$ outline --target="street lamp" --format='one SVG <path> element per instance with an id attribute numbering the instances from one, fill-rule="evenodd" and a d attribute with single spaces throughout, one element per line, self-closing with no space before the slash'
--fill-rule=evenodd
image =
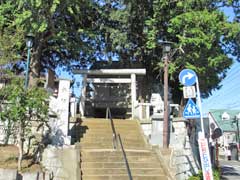
<path id="1" fill-rule="evenodd" d="M 27 53 L 28 51 L 27 56 L 27 64 L 26 68 L 25 83 L 25 89 L 27 89 L 28 85 L 29 78 L 29 74 L 30 58 L 30 54 L 33 43 L 33 38 L 35 37 L 31 34 L 28 34 L 26 37 L 26 45 L 28 50 Z"/>
<path id="2" fill-rule="evenodd" d="M 166 41 L 159 41 L 159 42 L 162 47 L 163 56 L 164 66 L 164 113 L 163 130 L 163 148 L 168 148 L 169 130 L 169 123 L 168 100 L 168 71 L 170 56 L 171 46 L 172 42 Z"/>

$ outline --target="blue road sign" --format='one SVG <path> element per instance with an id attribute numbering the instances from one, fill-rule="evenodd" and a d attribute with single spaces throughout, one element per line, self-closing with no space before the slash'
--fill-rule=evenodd
<path id="1" fill-rule="evenodd" d="M 191 119 L 200 118 L 200 113 L 199 109 L 192 99 L 189 99 L 186 106 L 185 107 L 183 113 L 183 117 L 187 119 Z"/>
<path id="2" fill-rule="evenodd" d="M 190 86 L 196 83 L 196 79 L 197 77 L 196 73 L 192 70 L 188 69 L 185 69 L 181 71 L 179 75 L 179 80 L 181 83 L 182 84 L 186 86 Z"/>

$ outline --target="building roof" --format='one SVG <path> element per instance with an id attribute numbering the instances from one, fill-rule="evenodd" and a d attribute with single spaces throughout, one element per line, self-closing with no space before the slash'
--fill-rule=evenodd
<path id="1" fill-rule="evenodd" d="M 220 128 L 224 131 L 222 132 L 233 132 L 237 131 L 236 114 L 237 116 L 240 112 L 240 110 L 236 110 L 220 109 L 211 109 L 210 108 L 209 113 L 212 117 L 218 126 Z M 230 119 L 228 120 L 223 120 L 222 117 L 223 113 L 227 113 L 229 115 Z M 239 119 L 238 122 L 240 123 Z"/>

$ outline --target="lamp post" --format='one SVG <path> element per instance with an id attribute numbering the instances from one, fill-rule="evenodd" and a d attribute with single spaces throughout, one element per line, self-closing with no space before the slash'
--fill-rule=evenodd
<path id="1" fill-rule="evenodd" d="M 29 74 L 30 58 L 30 54 L 33 43 L 33 38 L 35 37 L 31 34 L 28 34 L 26 37 L 27 54 L 27 64 L 26 69 L 25 82 L 25 86 L 24 86 L 26 90 L 28 87 L 29 78 Z"/>
<path id="2" fill-rule="evenodd" d="M 160 41 L 162 48 L 163 53 L 164 69 L 164 111 L 163 128 L 163 148 L 168 148 L 169 130 L 169 120 L 168 103 L 168 71 L 170 56 L 171 46 L 172 42 L 166 41 Z"/>

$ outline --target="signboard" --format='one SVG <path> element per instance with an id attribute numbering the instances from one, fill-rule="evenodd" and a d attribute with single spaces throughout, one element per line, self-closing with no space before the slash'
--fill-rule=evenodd
<path id="1" fill-rule="evenodd" d="M 198 142 L 200 155 L 201 161 L 202 169 L 204 180 L 213 180 L 213 176 L 212 171 L 211 163 L 209 151 L 207 139 L 203 137 L 202 136 L 204 135 L 200 136 L 199 137 Z M 199 134 L 201 134 L 200 132 Z"/>
<path id="2" fill-rule="evenodd" d="M 196 93 L 195 86 L 184 86 L 183 88 L 183 92 L 184 98 L 196 98 Z"/>
<path id="3" fill-rule="evenodd" d="M 212 138 L 212 139 L 216 139 L 222 136 L 223 134 L 222 129 L 218 128 L 217 128 L 213 131 Z"/>
<path id="4" fill-rule="evenodd" d="M 196 74 L 193 70 L 187 69 L 185 69 L 181 71 L 179 75 L 179 80 L 181 83 L 182 84 L 185 86 L 190 86 L 196 83 L 196 78 L 197 78 Z"/>
<path id="5" fill-rule="evenodd" d="M 189 99 L 187 104 L 184 109 L 183 113 L 183 117 L 187 119 L 191 119 L 200 118 L 200 112 L 197 106 L 192 99 Z"/>

